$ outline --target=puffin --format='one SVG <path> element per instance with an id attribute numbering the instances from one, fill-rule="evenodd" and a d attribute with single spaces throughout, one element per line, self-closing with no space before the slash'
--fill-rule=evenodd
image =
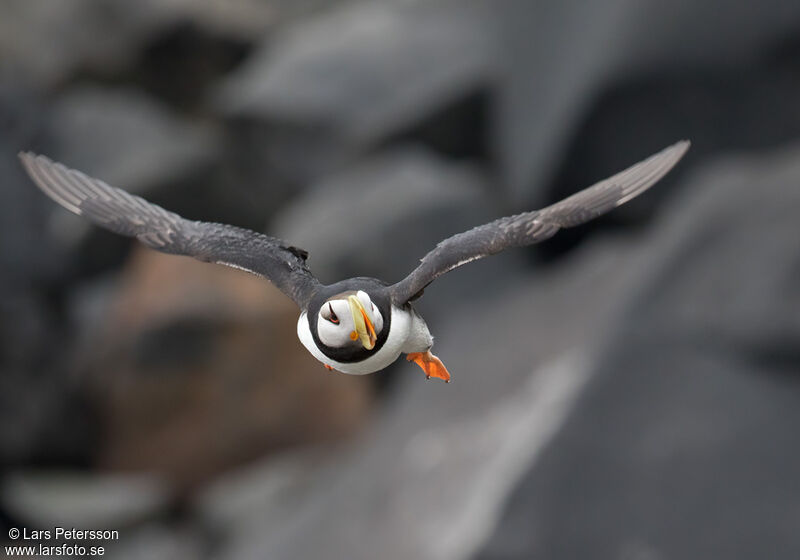
<path id="1" fill-rule="evenodd" d="M 616 174 L 545 208 L 500 218 L 443 240 L 422 258 L 416 268 L 394 285 L 370 277 L 356 277 L 325 285 L 314 276 L 307 265 L 308 252 L 277 238 L 231 225 L 191 220 L 41 155 L 25 151 L 19 154 L 22 165 L 34 183 L 50 198 L 68 210 L 110 231 L 137 239 L 147 247 L 166 253 L 186 256 L 243 270 L 268 280 L 297 304 L 300 310 L 296 333 L 304 347 L 328 369 L 355 375 L 369 374 L 386 368 L 403 354 L 422 369 L 426 377 L 450 381 L 450 374 L 440 359 L 432 353 L 433 339 L 428 326 L 413 305 L 429 284 L 443 274 L 463 265 L 510 248 L 527 246 L 547 240 L 560 229 L 574 227 L 594 219 L 642 194 L 671 170 L 687 151 L 691 143 L 684 139 Z"/>

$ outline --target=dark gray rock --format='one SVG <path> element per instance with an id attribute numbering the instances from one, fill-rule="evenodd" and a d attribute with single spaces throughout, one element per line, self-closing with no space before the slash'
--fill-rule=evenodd
<path id="1" fill-rule="evenodd" d="M 0 73 L 12 76 L 24 82 L 49 87 L 67 82 L 77 74 L 118 74 L 119 70 L 132 64 L 143 49 L 158 39 L 161 34 L 176 25 L 189 24 L 209 32 L 253 41 L 279 21 L 299 9 L 278 9 L 271 3 L 254 0 L 232 0 L 221 4 L 214 0 L 186 2 L 165 2 L 158 0 L 131 2 L 123 0 L 65 0 L 56 4 L 18 0 L 8 0 L 4 5 L 4 17 L 0 23 Z"/>
<path id="2" fill-rule="evenodd" d="M 5 465 L 27 464 L 33 461 L 85 462 L 94 432 L 87 427 L 89 412 L 80 404 L 74 384 L 65 376 L 66 370 L 59 357 L 67 341 L 60 331 L 57 311 L 52 306 L 53 293 L 69 274 L 68 253 L 50 229 L 51 203 L 32 185 L 19 164 L 16 152 L 28 148 L 41 137 L 47 112 L 44 101 L 29 89 L 0 80 L 0 176 L 2 183 L 0 191 L 0 461 Z"/>
<path id="3" fill-rule="evenodd" d="M 598 97 L 577 131 L 549 189 L 549 200 L 558 200 L 580 188 L 625 167 L 637 158 L 656 151 L 680 137 L 692 138 L 692 148 L 679 166 L 645 196 L 640 197 L 590 226 L 561 233 L 548 248 L 563 248 L 571 245 L 587 233 L 605 225 L 627 225 L 649 221 L 663 206 L 665 200 L 677 194 L 679 185 L 685 185 L 681 177 L 690 170 L 693 163 L 709 156 L 734 150 L 769 150 L 800 137 L 800 109 L 794 100 L 800 96 L 800 83 L 796 78 L 800 69 L 800 44 L 786 44 L 771 54 L 759 53 L 759 61 L 728 68 L 625 78 Z"/>
<path id="4" fill-rule="evenodd" d="M 189 560 L 206 558 L 207 543 L 200 531 L 180 525 L 169 525 L 158 522 L 153 522 L 134 529 L 124 529 L 120 531 L 120 537 L 118 541 L 105 543 L 106 556 L 120 560 L 168 560 L 178 558 Z"/>
<path id="5" fill-rule="evenodd" d="M 113 529 L 137 523 L 146 518 L 163 513 L 172 498 L 164 482 L 151 475 L 101 475 L 77 471 L 41 471 L 33 472 L 17 471 L 6 476 L 0 488 L 1 501 L 9 511 L 33 527 L 55 527 L 68 521 L 81 528 Z"/>
<path id="6" fill-rule="evenodd" d="M 266 42 L 223 86 L 217 96 L 219 106 L 227 115 L 262 123 L 269 132 L 261 153 L 288 175 L 303 180 L 314 178 L 346 161 L 375 143 L 401 131 L 476 90 L 485 90 L 490 82 L 488 29 L 483 25 L 477 11 L 465 6 L 456 10 L 439 3 L 402 6 L 381 3 L 355 5 L 320 16 L 292 27 Z"/>
<path id="7" fill-rule="evenodd" d="M 0 189 L 0 285 L 27 290 L 36 285 L 42 285 L 58 276 L 64 264 L 63 259 L 64 255 L 55 239 L 48 234 L 48 219 L 50 207 L 46 199 L 32 187 L 17 158 L 17 152 L 29 148 L 41 135 L 46 113 L 45 101 L 28 89 L 7 83 L 0 79 L 0 122 L 2 126 L 0 137 L 0 177 L 3 183 Z"/>
<path id="8" fill-rule="evenodd" d="M 473 166 L 451 163 L 424 149 L 405 146 L 383 152 L 313 185 L 281 212 L 269 229 L 274 234 L 310 251 L 309 266 L 326 283 L 353 276 L 371 276 L 394 282 L 400 280 L 414 268 L 422 257 L 442 239 L 488 221 L 502 214 L 502 210 L 489 196 L 486 178 Z M 497 266 L 512 261 L 502 260 Z"/>
<path id="9" fill-rule="evenodd" d="M 76 383 L 67 374 L 69 369 L 61 359 L 67 339 L 61 333 L 53 313 L 42 296 L 31 291 L 0 285 L 2 292 L 0 299 L 0 415 L 0 462 L 6 465 L 15 465 L 37 463 L 86 464 L 95 435 L 91 422 L 91 412 L 82 403 Z"/>
<path id="10" fill-rule="evenodd" d="M 478 558 L 499 559 L 596 557 L 601 558 L 751 558 L 769 550 L 770 558 L 795 558 L 800 552 L 797 521 L 800 515 L 796 477 L 800 464 L 795 427 L 800 421 L 800 327 L 798 275 L 800 268 L 800 189 L 800 148 L 795 146 L 763 158 L 731 158 L 696 175 L 663 214 L 640 261 L 641 279 L 604 355 L 595 365 L 594 377 L 561 434 L 516 489 L 496 532 Z"/>
<path id="11" fill-rule="evenodd" d="M 125 2 L 99 2 L 95 0 L 69 0 L 55 4 L 17 0 L 10 0 L 4 4 L 4 16 L 0 25 L 0 72 L 23 81 L 48 86 L 61 82 L 82 67 L 105 67 L 121 64 L 130 57 L 133 49 L 153 27 L 144 10 L 125 9 Z"/>
<path id="12" fill-rule="evenodd" d="M 257 532 L 257 526 L 276 527 L 297 514 L 297 506 L 309 499 L 309 493 L 316 489 L 314 482 L 335 457 L 342 451 L 319 445 L 274 454 L 223 474 L 200 491 L 192 501 L 192 510 L 202 526 L 214 527 L 216 535 L 223 536 L 253 530 Z"/>
<path id="13" fill-rule="evenodd" d="M 194 172 L 195 168 L 208 165 L 216 153 L 218 139 L 213 129 L 200 124 L 182 119 L 156 100 L 131 90 L 81 87 L 64 92 L 54 103 L 48 124 L 48 130 L 52 151 L 50 155 L 71 166 L 135 193 L 146 193 L 154 188 Z"/>
<path id="14" fill-rule="evenodd" d="M 792 35 L 800 20 L 800 5 L 776 0 L 756 6 L 746 2 L 733 4 L 718 0 L 699 3 L 686 0 L 665 5 L 657 1 L 615 0 L 598 4 L 562 3 L 537 3 L 524 0 L 491 2 L 498 32 L 500 74 L 494 151 L 498 156 L 503 174 L 516 201 L 522 203 L 531 200 L 530 185 L 539 184 L 554 172 L 554 166 L 564 157 L 567 143 L 584 115 L 587 103 L 611 82 L 643 75 L 660 75 L 695 69 L 700 72 L 730 68 L 741 70 L 778 40 Z M 623 117 L 638 125 L 639 132 L 646 135 L 661 111 L 670 113 L 676 100 L 667 100 L 663 105 L 647 113 L 643 121 L 627 114 Z M 722 123 L 715 123 L 719 130 L 738 125 L 739 115 L 731 112 Z M 682 128 L 670 141 L 687 135 Z M 607 136 L 604 142 L 613 144 L 615 136 Z M 687 116 L 673 122 L 686 122 Z"/>
<path id="15" fill-rule="evenodd" d="M 430 118 L 463 97 L 485 91 L 490 98 L 489 155 L 497 158 L 502 178 L 518 204 L 543 202 L 543 192 L 531 197 L 530 188 L 551 177 L 591 99 L 611 81 L 689 69 L 730 68 L 740 71 L 783 36 L 788 36 L 800 20 L 800 8 L 779 0 L 755 9 L 745 3 L 735 6 L 711 1 L 700 6 L 688 1 L 670 6 L 668 15 L 657 2 L 639 3 L 622 0 L 595 6 L 533 3 L 522 0 L 504 0 L 500 2 L 426 2 L 397 7 L 384 4 L 343 9 L 293 27 L 267 43 L 225 84 L 218 95 L 219 105 L 226 114 L 265 125 L 261 153 L 289 176 L 305 181 L 343 163 L 368 146 Z M 741 31 L 741 20 L 748 20 L 747 32 Z M 669 142 L 688 133 L 679 131 Z"/>

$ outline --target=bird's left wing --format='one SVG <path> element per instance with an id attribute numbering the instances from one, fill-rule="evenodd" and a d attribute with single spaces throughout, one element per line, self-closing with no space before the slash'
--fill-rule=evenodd
<path id="1" fill-rule="evenodd" d="M 307 252 L 289 245 L 281 240 L 249 230 L 228 225 L 189 220 L 138 197 L 39 155 L 21 152 L 20 157 L 27 172 L 41 190 L 60 205 L 100 226 L 119 234 L 134 237 L 150 248 L 167 253 L 190 256 L 203 261 L 221 264 L 244 270 L 266 278 L 304 309 L 319 284 L 306 265 Z"/>
<path id="2" fill-rule="evenodd" d="M 466 263 L 497 253 L 507 248 L 531 245 L 548 239 L 562 228 L 577 226 L 593 219 L 621 205 L 642 193 L 663 177 L 683 156 L 690 145 L 690 141 L 681 141 L 659 152 L 623 171 L 546 208 L 499 219 L 451 237 L 441 242 L 421 260 L 419 266 L 404 279 L 390 287 L 393 302 L 397 305 L 402 305 L 420 296 L 425 287 L 439 276 Z"/>

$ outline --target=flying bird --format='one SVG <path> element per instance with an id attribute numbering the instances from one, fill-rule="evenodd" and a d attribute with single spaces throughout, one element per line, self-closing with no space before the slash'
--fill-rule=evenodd
<path id="1" fill-rule="evenodd" d="M 434 377 L 450 382 L 450 374 L 440 359 L 431 353 L 433 338 L 425 321 L 411 305 L 433 280 L 456 267 L 510 248 L 531 245 L 548 239 L 560 229 L 583 224 L 633 199 L 661 179 L 684 155 L 691 143 L 681 141 L 618 173 L 548 207 L 499 219 L 445 239 L 422 258 L 419 265 L 400 282 L 391 285 L 375 278 L 357 277 L 326 285 L 319 282 L 307 267 L 308 253 L 277 238 L 230 225 L 189 220 L 149 202 L 41 155 L 19 153 L 22 164 L 34 182 L 45 194 L 68 210 L 118 234 L 134 237 L 150 248 L 167 253 L 186 256 L 243 270 L 267 279 L 298 305 L 301 311 L 297 325 L 298 337 L 307 350 L 327 368 L 358 375 L 373 373 L 390 365 L 403 353 L 422 368 L 427 378 Z"/>

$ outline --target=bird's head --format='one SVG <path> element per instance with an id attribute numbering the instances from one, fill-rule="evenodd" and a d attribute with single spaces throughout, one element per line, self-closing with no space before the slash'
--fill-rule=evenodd
<path id="1" fill-rule="evenodd" d="M 346 292 L 338 294 L 326 300 L 320 307 L 317 318 L 317 333 L 320 341 L 329 348 L 344 349 L 353 349 L 362 348 L 370 351 L 375 347 L 377 339 L 384 327 L 384 319 L 378 307 L 365 291 L 360 290 L 356 292 Z"/>

